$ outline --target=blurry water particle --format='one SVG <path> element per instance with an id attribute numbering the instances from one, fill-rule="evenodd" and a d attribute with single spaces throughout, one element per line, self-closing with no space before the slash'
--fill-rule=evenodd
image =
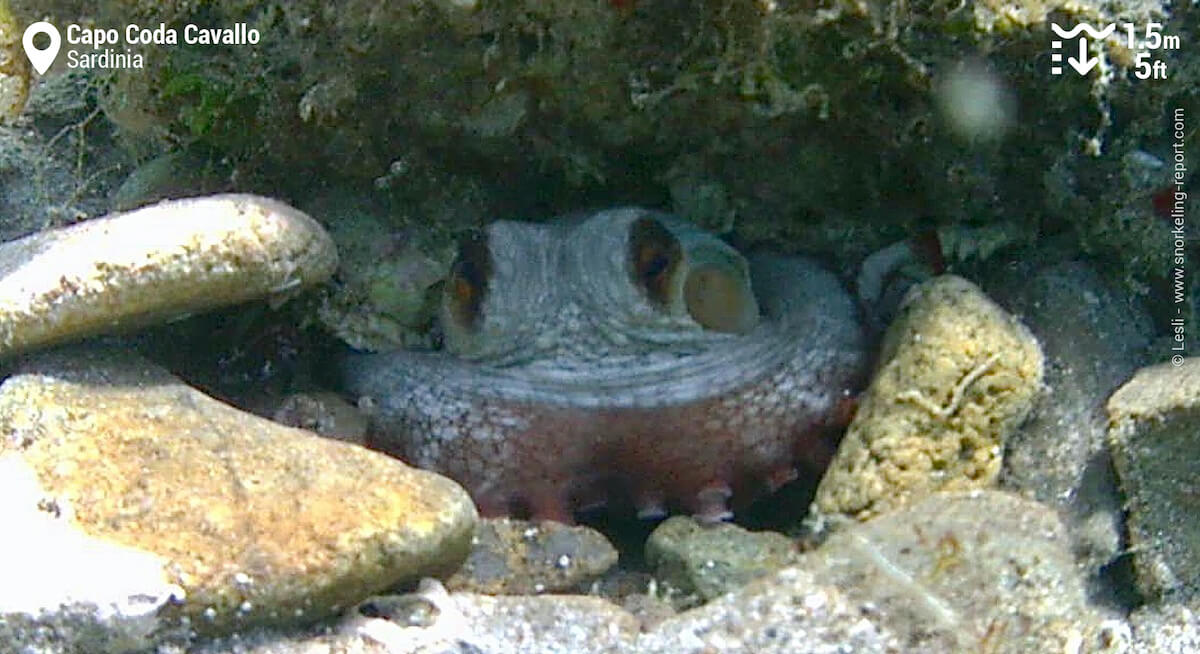
<path id="1" fill-rule="evenodd" d="M 936 89 L 938 107 L 946 123 L 957 136 L 971 143 L 998 141 L 1004 135 L 1015 119 L 1015 98 L 1012 90 L 1006 81 L 979 61 L 966 61 L 954 66 L 942 77 Z"/>

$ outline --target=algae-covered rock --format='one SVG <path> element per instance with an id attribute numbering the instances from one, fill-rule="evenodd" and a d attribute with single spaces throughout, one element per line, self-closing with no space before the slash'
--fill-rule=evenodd
<path id="1" fill-rule="evenodd" d="M 651 535 L 646 544 L 645 553 L 647 564 L 654 570 L 655 578 L 686 595 L 695 595 L 701 602 L 712 599 L 796 561 L 799 555 L 797 545 L 784 535 L 768 531 L 752 532 L 732 524 L 702 525 L 690 517 L 676 516 L 665 521 Z"/>
<path id="2" fill-rule="evenodd" d="M 22 45 L 24 27 L 14 16 L 7 0 L 0 0 L 0 123 L 9 123 L 16 119 L 23 109 L 28 98 L 31 72 Z"/>
<path id="3" fill-rule="evenodd" d="M 846 513 L 865 520 L 935 491 L 983 488 L 993 484 L 999 475 L 1006 439 L 1028 414 L 1043 381 L 1043 355 L 1034 337 L 1019 321 L 995 304 L 970 282 L 954 276 L 942 276 L 912 289 L 900 314 L 884 335 L 878 369 L 834 458 L 818 488 L 814 508 L 820 513 Z"/>
<path id="4" fill-rule="evenodd" d="M 1050 74 L 1051 23 L 1162 25 L 1161 34 L 1194 42 L 1196 7 L 1159 0 L 990 0 L 949 7 L 933 2 L 835 0 L 823 3 L 648 3 L 572 0 L 497 2 L 347 0 L 334 11 L 322 0 L 267 4 L 237 0 L 151 3 L 129 0 L 88 5 L 64 0 L 13 3 L 22 21 L 45 17 L 118 29 L 125 24 L 224 27 L 241 23 L 261 36 L 257 44 L 223 48 L 139 45 L 145 68 L 97 72 L 99 122 L 145 158 L 185 144 L 229 161 L 242 187 L 298 199 L 341 185 L 384 200 L 395 209 L 388 220 L 446 224 L 459 207 L 476 207 L 477 217 L 534 218 L 617 202 L 674 208 L 721 232 L 732 229 L 744 240 L 827 253 L 850 263 L 889 242 L 931 227 L 973 232 L 1000 227 L 997 242 L 1028 243 L 1042 233 L 1067 233 L 1087 251 L 1119 257 L 1133 289 L 1161 270 L 1167 249 L 1149 245 L 1156 224 L 1147 198 L 1155 191 L 1127 182 L 1120 162 L 1137 151 L 1169 164 L 1170 146 L 1163 135 L 1163 113 L 1195 83 L 1198 53 L 1179 47 L 1155 54 L 1170 63 L 1169 80 L 1137 80 L 1134 53 L 1119 34 L 1089 46 L 1100 64 L 1087 76 Z M 988 139 L 959 139 L 952 128 L 957 110 L 969 105 L 990 116 L 1016 96 L 1021 113 Z M 988 84 L 954 84 L 966 67 Z M 1186 152 L 1197 142 L 1193 131 L 1183 130 Z"/>
<path id="5" fill-rule="evenodd" d="M 435 316 L 441 281 L 447 273 L 454 254 L 453 224 L 441 225 L 398 225 L 385 219 L 383 210 L 364 199 L 338 195 L 323 198 L 311 204 L 313 211 L 332 220 L 331 236 L 337 244 L 340 260 L 337 280 L 318 311 L 318 318 L 326 329 L 355 348 L 374 351 L 414 348 L 428 349 L 433 345 L 430 328 Z"/>
<path id="6" fill-rule="evenodd" d="M 1148 597 L 1197 598 L 1200 593 L 1200 521 L 1196 520 L 1197 484 L 1200 458 L 1200 440 L 1195 436 L 1200 429 L 1200 358 L 1191 357 L 1144 368 L 1113 394 L 1108 403 L 1109 437 L 1115 466 L 1125 493 L 1130 543 L 1139 590 Z"/>

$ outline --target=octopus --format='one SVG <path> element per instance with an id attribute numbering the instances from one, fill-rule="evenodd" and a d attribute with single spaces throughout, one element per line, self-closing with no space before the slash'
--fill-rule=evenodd
<path id="1" fill-rule="evenodd" d="M 371 447 L 455 479 L 469 491 L 484 515 L 518 515 L 571 522 L 574 512 L 608 502 L 618 493 L 646 519 L 681 510 L 707 522 L 731 519 L 732 511 L 798 477 L 798 468 L 828 455 L 828 435 L 845 426 L 847 402 L 862 380 L 866 349 L 855 303 L 835 276 L 805 258 L 763 254 L 745 256 L 714 235 L 670 214 L 627 207 L 569 216 L 550 223 L 495 222 L 463 241 L 445 282 L 439 312 L 444 350 L 348 354 L 339 364 L 340 383 L 368 409 Z"/>

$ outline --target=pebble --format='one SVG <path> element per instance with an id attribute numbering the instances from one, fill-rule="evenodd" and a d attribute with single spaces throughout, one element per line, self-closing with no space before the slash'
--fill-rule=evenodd
<path id="1" fill-rule="evenodd" d="M 227 194 L 166 202 L 42 232 L 0 245 L 0 356 L 101 333 L 184 317 L 190 313 L 268 296 L 285 297 L 286 292 L 326 280 L 337 267 L 337 254 L 332 240 L 315 220 L 282 202 L 253 195 Z"/>
<path id="2" fill-rule="evenodd" d="M 227 406 L 182 383 L 157 366 L 116 350 L 74 348 L 28 356 L 0 388 L 0 458 L 32 481 L 22 490 L 13 484 L 20 475 L 3 475 L 6 513 L 29 513 L 33 506 L 61 521 L 56 530 L 76 532 L 74 540 L 101 539 L 147 577 L 149 612 L 161 627 L 188 626 L 200 633 L 218 633 L 259 624 L 291 626 L 328 618 L 363 598 L 407 580 L 451 572 L 467 554 L 477 514 L 468 494 L 452 481 L 366 449 L 283 426 Z M 5 540 L 0 579 L 29 578 L 31 587 L 48 586 L 57 570 L 72 570 L 68 592 L 115 573 L 101 559 L 87 558 L 78 550 L 61 555 L 61 543 L 35 541 L 36 532 Z M 51 593 L 40 606 L 56 610 L 59 598 Z M 29 614 L 37 607 L 17 607 Z"/>
<path id="3" fill-rule="evenodd" d="M 743 586 L 750 581 L 793 563 L 800 557 L 795 543 L 784 535 L 770 531 L 753 532 L 733 524 L 701 525 L 690 517 L 676 516 L 665 521 L 650 535 L 645 547 L 645 557 L 657 580 L 686 595 L 692 595 L 698 600 L 706 601 Z"/>
<path id="4" fill-rule="evenodd" d="M 882 342 L 879 367 L 830 466 L 819 485 L 814 506 L 819 514 L 845 513 L 864 520 L 906 504 L 934 491 L 989 487 L 999 475 L 1006 440 L 1028 415 L 1043 384 L 1043 354 L 1030 331 L 981 292 L 973 283 L 948 274 L 913 288 Z"/>
<path id="5" fill-rule="evenodd" d="M 1125 494 L 1130 544 L 1139 589 L 1147 598 L 1200 599 L 1200 521 L 1196 518 L 1200 505 L 1200 484 L 1197 473 L 1197 463 L 1200 459 L 1200 440 L 1195 436 L 1200 427 L 1200 358 L 1182 358 L 1178 367 L 1169 362 L 1144 368 L 1112 395 L 1107 406 L 1110 424 L 1109 435 L 1115 467 Z"/>
<path id="6" fill-rule="evenodd" d="M 472 542 L 472 549 L 463 565 L 445 584 L 450 590 L 489 594 L 539 594 L 578 590 L 602 575 L 617 563 L 618 553 L 609 541 L 596 530 L 580 526 L 571 527 L 552 521 L 534 522 L 504 518 L 480 520 Z"/>

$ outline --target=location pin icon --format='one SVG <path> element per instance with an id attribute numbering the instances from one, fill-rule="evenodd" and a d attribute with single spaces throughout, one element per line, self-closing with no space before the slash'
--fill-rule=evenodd
<path id="1" fill-rule="evenodd" d="M 61 44 L 61 37 L 54 25 L 45 21 L 40 21 L 30 25 L 24 32 L 22 43 L 28 58 L 39 75 L 44 75 L 53 63 L 59 51 Z M 39 49 L 34 46 L 34 38 L 39 34 L 46 34 L 49 38 L 49 45 L 44 49 Z"/>

